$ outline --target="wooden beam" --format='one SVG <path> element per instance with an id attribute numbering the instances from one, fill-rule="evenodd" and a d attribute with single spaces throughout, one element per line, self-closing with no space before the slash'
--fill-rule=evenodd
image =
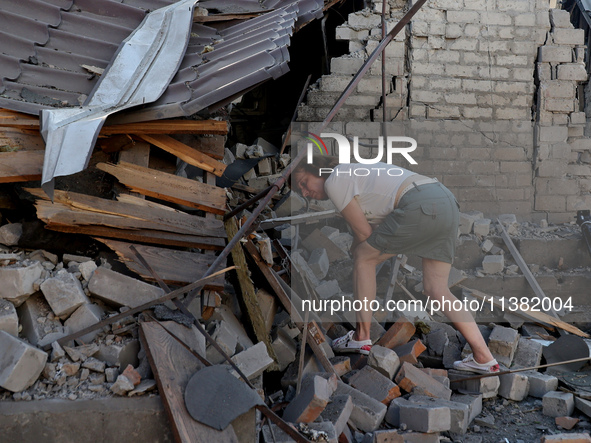
<path id="1" fill-rule="evenodd" d="M 237 274 L 241 290 L 241 298 L 244 304 L 250 322 L 257 339 L 265 343 L 269 355 L 276 363 L 270 367 L 277 369 L 277 358 L 271 344 L 271 340 L 267 330 L 264 318 L 255 291 L 254 285 L 249 274 L 245 256 L 240 243 L 238 243 L 231 251 L 234 264 L 237 266 Z M 237 234 L 238 230 L 236 218 L 232 217 L 225 222 L 228 239 L 229 241 Z"/>
<path id="2" fill-rule="evenodd" d="M 228 131 L 228 122 L 215 120 L 157 120 L 153 121 L 110 125 L 104 125 L 100 131 L 100 135 L 128 134 L 201 134 L 226 135 Z M 19 115 L 4 118 L 0 118 L 0 127 L 4 127 L 15 128 L 23 130 L 39 130 L 39 119 L 24 118 Z"/>
<path id="3" fill-rule="evenodd" d="M 0 183 L 6 183 L 28 181 L 37 180 L 41 180 L 44 156 L 44 151 L 38 150 L 32 151 L 0 152 Z"/>
<path id="4" fill-rule="evenodd" d="M 229 443 L 240 443 L 231 424 L 224 431 L 219 431 L 198 422 L 191 417 L 185 406 L 184 395 L 185 388 L 192 375 L 202 367 L 201 363 L 183 346 L 155 322 L 141 322 L 140 327 L 140 337 L 158 386 L 162 401 L 170 421 L 175 441 L 185 443 L 208 443 L 212 442 Z"/>
<path id="5" fill-rule="evenodd" d="M 114 176 L 133 191 L 144 195 L 214 213 L 221 214 L 226 213 L 226 195 L 224 189 L 181 177 L 147 168 L 140 167 L 129 163 L 122 162 L 117 165 L 102 163 L 96 164 L 97 168 Z"/>
<path id="6" fill-rule="evenodd" d="M 140 136 L 143 140 L 164 150 L 174 155 L 189 164 L 200 168 L 207 172 L 210 172 L 219 177 L 221 177 L 226 169 L 226 165 L 206 155 L 167 135 L 151 135 L 145 134 Z"/>

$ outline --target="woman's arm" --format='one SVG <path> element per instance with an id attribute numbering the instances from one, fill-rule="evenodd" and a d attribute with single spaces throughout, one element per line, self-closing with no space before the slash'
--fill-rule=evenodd
<path id="1" fill-rule="evenodd" d="M 356 245 L 366 240 L 372 234 L 372 229 L 356 198 L 353 198 L 341 212 L 341 214 L 350 226 L 354 234 L 354 243 L 351 250 L 354 250 Z"/>

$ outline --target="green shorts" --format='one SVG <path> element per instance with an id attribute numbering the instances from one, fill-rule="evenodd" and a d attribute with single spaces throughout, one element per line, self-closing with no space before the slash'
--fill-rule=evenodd
<path id="1" fill-rule="evenodd" d="M 393 210 L 373 232 L 367 240 L 368 244 L 383 253 L 390 254 L 396 254 L 415 255 L 448 263 L 453 263 L 459 222 L 459 206 L 453 194 L 439 182 L 421 185 L 406 192 L 400 200 L 397 208 Z"/>

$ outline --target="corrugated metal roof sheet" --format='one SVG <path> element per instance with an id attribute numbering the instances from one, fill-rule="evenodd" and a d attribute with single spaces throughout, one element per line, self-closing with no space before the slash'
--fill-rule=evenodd
<path id="1" fill-rule="evenodd" d="M 28 0 L 24 2 L 0 0 L 0 107 L 36 114 L 42 109 L 57 107 L 75 107 L 83 103 L 96 85 L 98 77 L 85 70 L 82 65 L 107 68 L 122 41 L 133 32 L 149 11 L 174 3 L 170 0 Z M 288 71 L 289 55 L 286 48 L 295 25 L 322 15 L 323 0 L 315 0 L 238 0 L 203 2 L 199 6 L 213 5 L 217 8 L 228 5 L 247 10 L 254 8 L 271 10 L 258 17 L 232 25 L 220 31 L 198 23 L 193 24 L 189 45 L 178 72 L 160 99 L 154 103 L 120 116 L 118 120 L 135 121 L 189 115 L 204 108 L 220 106 L 238 95 L 262 82 L 282 75 Z"/>

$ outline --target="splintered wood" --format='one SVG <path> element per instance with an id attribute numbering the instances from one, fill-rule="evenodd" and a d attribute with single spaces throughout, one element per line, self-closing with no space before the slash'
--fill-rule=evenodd
<path id="1" fill-rule="evenodd" d="M 183 285 L 197 280 L 203 276 L 215 258 L 215 256 L 143 245 L 135 245 L 136 249 L 163 281 L 168 284 Z M 96 238 L 116 252 L 122 262 L 131 270 L 147 280 L 154 280 L 149 271 L 139 264 L 130 248 L 132 244 L 125 242 Z M 224 290 L 224 275 L 220 276 L 206 284 L 203 288 L 214 290 Z"/>
<path id="2" fill-rule="evenodd" d="M 98 163 L 97 168 L 114 176 L 134 192 L 162 200 L 187 206 L 218 214 L 224 214 L 226 210 L 226 194 L 224 189 L 181 177 L 120 161 L 118 165 L 103 163 Z"/>
<path id="3" fill-rule="evenodd" d="M 38 218 L 45 222 L 48 229 L 64 232 L 72 232 L 104 237 L 116 238 L 149 243 L 175 246 L 196 247 L 208 249 L 221 249 L 225 244 L 225 230 L 221 221 L 191 215 L 178 211 L 162 209 L 154 205 L 137 205 L 125 202 L 106 200 L 81 194 L 56 190 L 53 204 L 41 189 L 26 189 L 37 198 L 36 205 Z"/>

